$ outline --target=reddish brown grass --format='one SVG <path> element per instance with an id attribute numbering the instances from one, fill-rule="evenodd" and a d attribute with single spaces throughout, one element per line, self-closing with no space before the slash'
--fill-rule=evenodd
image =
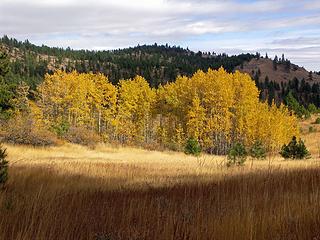
<path id="1" fill-rule="evenodd" d="M 199 158 L 190 157 L 180 153 L 160 152 L 129 148 L 113 148 L 99 145 L 94 151 L 74 144 L 51 148 L 39 148 L 8 146 L 10 166 L 8 185 L 0 192 L 0 240 L 74 240 L 191 240 L 195 239 L 222 240 L 274 239 L 293 240 L 320 240 L 320 168 L 318 154 L 319 132 L 309 133 L 305 130 L 302 135 L 312 153 L 312 159 L 300 161 L 285 161 L 279 158 L 268 157 L 266 161 L 250 161 L 242 168 L 224 168 L 225 158 L 205 155 Z M 307 129 L 311 122 L 301 126 Z"/>
<path id="2" fill-rule="evenodd" d="M 98 187 L 97 179 L 79 175 L 60 175 L 47 168 L 34 166 L 35 167 L 15 167 L 10 170 L 11 180 L 0 196 L 0 239 L 40 239 L 46 240 L 51 239 L 107 239 L 111 240 L 130 239 L 274 239 L 318 239 L 320 235 L 320 170 L 315 168 L 284 170 L 262 171 L 240 175 L 226 176 L 218 181 L 203 181 L 195 176 L 185 176 L 192 179 L 192 183 L 177 183 L 171 186 L 159 187 L 147 187 L 143 189 L 121 188 L 110 190 L 104 186 Z M 68 182 L 82 186 L 69 187 Z M 121 182 L 121 178 L 112 180 Z M 96 187 L 90 189 L 91 185 Z"/>

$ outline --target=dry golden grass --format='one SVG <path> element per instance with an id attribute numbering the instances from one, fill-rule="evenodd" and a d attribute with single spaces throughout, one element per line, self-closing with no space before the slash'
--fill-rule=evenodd
<path id="1" fill-rule="evenodd" d="M 36 148 L 7 145 L 10 164 L 10 178 L 5 189 L 0 191 L 0 239 L 34 240 L 63 239 L 97 239 L 102 240 L 139 239 L 253 239 L 320 239 L 320 169 L 317 148 L 319 132 L 311 133 L 304 131 L 302 135 L 313 155 L 312 159 L 301 161 L 285 161 L 278 157 L 270 157 L 263 161 L 248 161 L 244 167 L 225 168 L 225 157 L 204 155 L 198 158 L 185 155 L 181 153 L 149 151 L 135 148 L 117 148 L 101 145 L 94 150 L 76 145 L 68 145 L 46 148 Z M 308 128 L 312 121 L 302 123 L 302 128 Z"/>
<path id="2" fill-rule="evenodd" d="M 33 148 L 29 147 L 8 145 L 9 159 L 12 169 L 19 168 L 39 167 L 49 170 L 57 175 L 81 176 L 93 178 L 97 181 L 96 186 L 88 186 L 90 189 L 94 187 L 111 189 L 131 187 L 136 188 L 147 186 L 164 186 L 179 183 L 193 181 L 192 177 L 202 181 L 223 178 L 229 176 L 236 175 L 265 170 L 300 168 L 318 167 L 320 163 L 315 157 L 306 161 L 286 161 L 279 157 L 269 157 L 263 161 L 253 161 L 249 160 L 244 167 L 236 168 L 225 168 L 226 157 L 222 156 L 216 156 L 204 155 L 197 157 L 188 156 L 183 153 L 150 151 L 136 148 L 114 148 L 102 145 L 98 146 L 94 151 L 83 146 L 67 144 L 59 147 L 39 148 Z M 71 188 L 75 188 L 74 183 Z"/>
<path id="3" fill-rule="evenodd" d="M 317 117 L 320 117 L 320 114 L 317 115 L 313 115 L 311 118 L 300 123 L 301 127 L 301 133 L 302 131 L 301 138 L 305 140 L 306 145 L 307 145 L 309 150 L 315 158 L 320 158 L 320 124 L 314 124 L 315 121 Z M 311 127 L 313 128 L 313 132 L 309 132 L 309 128 Z"/>

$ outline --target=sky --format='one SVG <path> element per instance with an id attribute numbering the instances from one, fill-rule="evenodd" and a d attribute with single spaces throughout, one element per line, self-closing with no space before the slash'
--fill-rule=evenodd
<path id="1" fill-rule="evenodd" d="M 66 47 L 70 46 L 74 49 L 91 49 L 95 50 L 124 48 L 137 45 L 159 43 L 180 46 L 196 51 L 207 51 L 219 53 L 237 54 L 245 52 L 259 52 L 263 55 L 267 52 L 269 57 L 284 55 L 293 62 L 312 71 L 320 71 L 320 0 L 198 0 L 47 0 L 0 0 L 0 35 L 6 35 L 22 40 L 29 39 L 33 44 Z"/>

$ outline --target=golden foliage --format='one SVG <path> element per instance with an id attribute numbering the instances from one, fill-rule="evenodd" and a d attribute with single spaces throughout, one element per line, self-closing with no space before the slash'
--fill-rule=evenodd
<path id="1" fill-rule="evenodd" d="M 116 126 L 116 133 L 121 143 L 145 143 L 149 141 L 151 137 L 151 131 L 153 126 L 151 112 L 155 99 L 155 91 L 151 89 L 147 81 L 142 77 L 138 76 L 133 79 L 127 80 L 120 80 L 118 88 L 118 92 L 117 115 L 115 120 Z"/>
<path id="2" fill-rule="evenodd" d="M 121 80 L 117 86 L 112 85 L 103 74 L 80 74 L 76 72 L 67 73 L 59 70 L 54 75 L 46 75 L 45 80 L 38 88 L 39 96 L 38 104 L 43 114 L 42 118 L 50 125 L 67 121 L 72 126 L 81 126 L 97 132 L 108 141 L 114 141 L 124 144 L 133 144 L 137 145 L 156 144 L 178 150 L 182 149 L 188 137 L 197 138 L 203 148 L 218 154 L 224 154 L 233 142 L 241 142 L 249 146 L 257 140 L 261 140 L 269 150 L 277 150 L 293 136 L 299 134 L 296 119 L 283 105 L 277 107 L 274 103 L 270 106 L 266 103 L 259 102 L 259 92 L 249 75 L 238 72 L 228 74 L 222 67 L 218 70 L 198 71 L 191 77 L 179 76 L 175 82 L 169 83 L 156 89 L 152 89 L 144 78 L 140 76 L 127 80 Z"/>
<path id="3" fill-rule="evenodd" d="M 238 72 L 232 73 L 228 73 L 222 68 L 216 71 L 209 69 L 207 73 L 199 71 L 190 78 L 184 77 L 179 77 L 176 82 L 168 84 L 158 89 L 158 113 L 166 117 L 162 126 L 171 135 L 170 139 L 174 139 L 176 125 L 182 127 L 189 137 L 196 137 L 204 148 L 214 148 L 216 153 L 225 153 L 229 146 L 235 142 L 242 142 L 248 146 L 252 144 L 257 140 L 261 140 L 268 148 L 273 150 L 278 148 L 289 140 L 294 135 L 298 135 L 297 121 L 282 104 L 279 108 L 274 104 L 270 107 L 265 103 L 259 102 L 259 92 L 249 75 Z"/>
<path id="4" fill-rule="evenodd" d="M 39 97 L 40 99 L 38 103 L 43 111 L 44 117 L 51 123 L 61 123 L 64 121 L 68 121 L 71 125 L 78 126 L 86 126 L 91 129 L 96 129 L 100 134 L 103 123 L 106 126 L 113 115 L 115 111 L 116 103 L 116 89 L 108 80 L 104 75 L 91 73 L 85 74 L 80 74 L 74 71 L 69 73 L 58 71 L 52 75 L 46 75 L 43 83 L 38 87 Z"/>

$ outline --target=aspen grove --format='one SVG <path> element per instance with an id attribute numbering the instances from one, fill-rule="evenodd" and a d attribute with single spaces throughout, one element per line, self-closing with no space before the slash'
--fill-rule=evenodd
<path id="1" fill-rule="evenodd" d="M 156 88 L 151 88 L 146 80 L 140 76 L 127 80 L 121 80 L 116 86 L 110 83 L 107 77 L 102 74 L 57 71 L 52 75 L 47 74 L 35 93 L 33 100 L 28 100 L 26 86 L 21 83 L 17 89 L 16 108 L 13 119 L 27 118 L 33 120 L 35 128 L 53 132 L 62 139 L 72 127 L 95 134 L 100 140 L 112 143 L 150 147 L 161 149 L 183 150 L 186 141 L 190 138 L 196 139 L 204 151 L 216 154 L 225 154 L 234 143 L 240 142 L 249 147 L 257 141 L 261 141 L 269 151 L 277 151 L 294 136 L 299 136 L 299 131 L 296 117 L 283 105 L 278 106 L 259 101 L 259 92 L 250 76 L 239 72 L 228 73 L 221 67 L 219 70 L 198 71 L 191 77 L 179 76 L 175 81 Z"/>

